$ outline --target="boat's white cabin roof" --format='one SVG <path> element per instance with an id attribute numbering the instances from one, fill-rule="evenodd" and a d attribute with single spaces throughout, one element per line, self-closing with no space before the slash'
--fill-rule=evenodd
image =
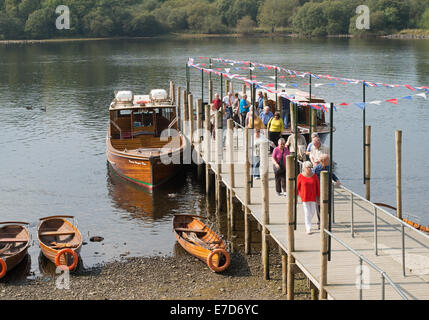
<path id="1" fill-rule="evenodd" d="M 133 95 L 133 101 L 124 102 L 120 102 L 115 98 L 112 102 L 110 106 L 109 110 L 120 110 L 133 109 L 156 108 L 175 108 L 176 104 L 172 103 L 170 99 L 155 100 L 151 100 L 149 95 Z"/>

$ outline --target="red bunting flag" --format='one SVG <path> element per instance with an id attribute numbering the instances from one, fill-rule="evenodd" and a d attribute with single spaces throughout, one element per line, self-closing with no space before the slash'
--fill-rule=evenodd
<path id="1" fill-rule="evenodd" d="M 342 103 L 338 105 L 342 106 L 348 106 L 351 104 L 347 103 Z"/>
<path id="2" fill-rule="evenodd" d="M 385 101 L 395 104 L 398 104 L 398 99 L 390 99 L 388 100 Z"/>

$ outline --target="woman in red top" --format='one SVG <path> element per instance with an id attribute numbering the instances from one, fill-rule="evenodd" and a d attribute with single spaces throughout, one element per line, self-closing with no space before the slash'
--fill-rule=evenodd
<path id="1" fill-rule="evenodd" d="M 303 167 L 303 172 L 297 176 L 297 194 L 301 196 L 302 201 L 305 215 L 305 225 L 307 234 L 311 234 L 311 229 L 312 225 L 311 221 L 313 217 L 317 212 L 316 200 L 320 195 L 320 187 L 319 180 L 316 174 L 312 173 L 312 165 L 310 161 L 305 161 Z"/>

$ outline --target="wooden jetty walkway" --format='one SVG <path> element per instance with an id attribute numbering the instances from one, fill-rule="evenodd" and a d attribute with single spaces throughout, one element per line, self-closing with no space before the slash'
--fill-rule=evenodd
<path id="1" fill-rule="evenodd" d="M 206 105 L 203 112 L 200 98 L 194 106 L 192 95 L 187 96 L 185 91 L 182 96 L 185 103 L 180 103 L 181 88 L 178 88 L 178 107 L 183 109 L 183 119 L 179 119 L 182 132 L 191 140 L 195 150 L 201 157 L 202 161 L 198 169 L 199 175 L 203 176 L 204 167 L 206 174 L 206 192 L 216 192 L 217 206 L 227 202 L 228 220 L 234 230 L 233 205 L 232 198 L 235 197 L 243 206 L 245 226 L 245 252 L 250 253 L 248 220 L 251 215 L 262 227 L 262 253 L 265 279 L 269 280 L 268 241 L 269 236 L 281 248 L 282 258 L 282 275 L 283 291 L 290 299 L 294 299 L 294 273 L 303 272 L 309 281 L 313 299 L 321 298 L 346 300 L 363 299 L 429 299 L 429 235 L 415 229 L 393 215 L 343 186 L 335 186 L 333 190 L 332 223 L 330 232 L 327 226 L 327 201 L 322 189 L 321 229 L 317 230 L 317 217 L 313 217 L 313 232 L 310 236 L 305 232 L 303 208 L 298 196 L 296 219 L 296 231 L 293 225 L 293 215 L 294 197 L 289 197 L 294 191 L 293 180 L 287 178 L 288 188 L 288 196 L 278 196 L 275 191 L 274 174 L 269 154 L 261 151 L 261 180 L 255 180 L 250 184 L 250 164 L 247 157 L 249 148 L 248 140 L 250 130 L 232 127 L 232 119 L 227 126 L 234 129 L 228 131 L 226 126 L 221 124 L 221 115 L 218 111 L 215 115 L 216 139 L 212 139 L 208 131 L 195 135 L 196 129 L 209 128 L 210 106 Z M 330 256 L 326 253 L 328 234 L 331 238 Z M 321 185 L 327 186 L 327 174 L 322 173 Z M 210 183 L 211 174 L 215 174 L 215 189 Z M 206 120 L 203 126 L 202 115 L 204 111 Z M 225 194 L 227 199 L 220 199 Z M 220 193 L 221 187 L 226 191 Z"/>

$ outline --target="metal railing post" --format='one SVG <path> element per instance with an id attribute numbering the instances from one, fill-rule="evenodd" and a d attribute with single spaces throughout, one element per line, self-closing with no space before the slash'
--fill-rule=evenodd
<path id="1" fill-rule="evenodd" d="M 378 226 L 377 221 L 377 208 L 375 208 L 374 217 L 374 237 L 375 253 L 376 257 L 378 254 L 378 237 L 377 230 Z"/>
<path id="2" fill-rule="evenodd" d="M 359 300 L 362 300 L 363 298 L 363 287 L 362 283 L 363 265 L 363 261 L 361 257 L 359 257 L 360 270 L 359 277 Z"/>
<path id="3" fill-rule="evenodd" d="M 355 194 L 351 193 L 351 235 L 354 239 L 354 195 Z"/>
<path id="4" fill-rule="evenodd" d="M 382 293 L 381 300 L 385 300 L 385 280 L 383 272 L 381 276 L 382 284 Z"/>
<path id="5" fill-rule="evenodd" d="M 401 225 L 402 235 L 402 261 L 403 277 L 407 276 L 406 275 L 405 268 L 405 230 L 404 225 Z"/>

